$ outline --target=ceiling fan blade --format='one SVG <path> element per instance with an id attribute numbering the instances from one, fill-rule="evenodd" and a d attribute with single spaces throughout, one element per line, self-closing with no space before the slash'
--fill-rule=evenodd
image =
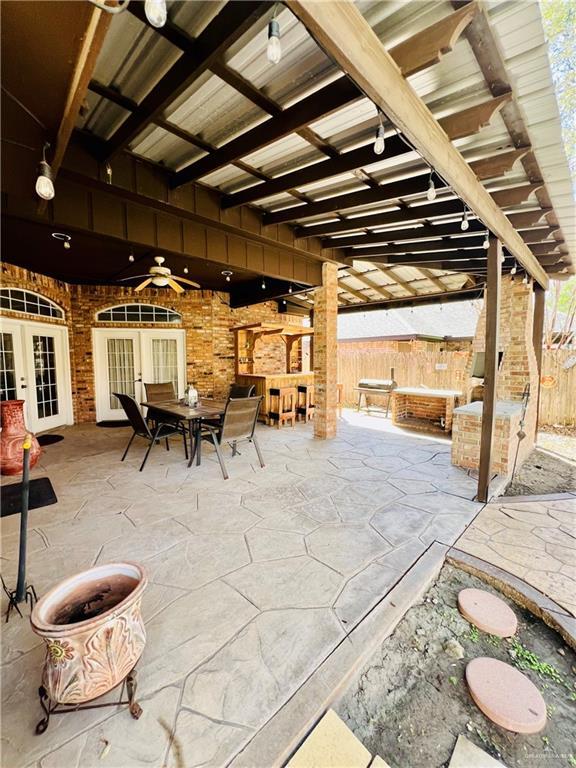
<path id="1" fill-rule="evenodd" d="M 142 278 L 146 278 L 150 276 L 148 272 L 144 274 L 138 275 L 132 275 L 128 277 L 118 279 L 117 282 L 119 282 L 133 280 Z"/>
<path id="2" fill-rule="evenodd" d="M 149 277 L 137 286 L 134 288 L 135 292 L 139 292 L 141 291 L 152 282 L 152 279 L 153 278 Z"/>
<path id="3" fill-rule="evenodd" d="M 172 289 L 178 293 L 183 293 L 185 289 L 181 287 L 175 280 L 171 278 L 167 278 L 167 283 Z"/>
<path id="4" fill-rule="evenodd" d="M 172 275 L 172 279 L 188 284 L 198 289 L 202 288 L 199 284 L 186 278 L 180 277 L 182 276 L 178 276 Z"/>

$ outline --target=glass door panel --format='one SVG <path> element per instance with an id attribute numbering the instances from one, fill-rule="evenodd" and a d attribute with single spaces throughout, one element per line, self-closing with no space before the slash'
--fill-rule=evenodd
<path id="1" fill-rule="evenodd" d="M 179 389 L 179 374 L 178 357 L 177 340 L 172 338 L 167 339 L 163 338 L 153 338 L 151 341 L 152 371 L 153 383 L 162 383 L 171 382 L 174 388 L 174 392 L 177 393 Z"/>
<path id="2" fill-rule="evenodd" d="M 17 377 L 13 334 L 8 332 L 2 332 L 0 335 L 0 400 L 9 400 L 18 399 L 16 384 Z"/>
<path id="3" fill-rule="evenodd" d="M 130 338 L 107 338 L 108 380 L 108 393 L 109 407 L 113 410 L 122 410 L 122 406 L 113 393 L 126 394 L 134 398 L 136 397 L 136 378 L 134 348 L 134 340 Z"/>
<path id="4" fill-rule="evenodd" d="M 58 415 L 59 411 L 58 388 L 56 362 L 56 352 L 55 337 L 48 335 L 32 335 L 36 408 L 36 418 L 40 420 Z"/>

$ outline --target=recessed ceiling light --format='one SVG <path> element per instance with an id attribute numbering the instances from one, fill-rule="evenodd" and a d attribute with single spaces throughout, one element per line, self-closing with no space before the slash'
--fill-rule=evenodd
<path id="1" fill-rule="evenodd" d="M 67 234 L 59 232 L 52 232 L 52 237 L 58 240 L 67 242 L 71 241 L 71 236 Z"/>

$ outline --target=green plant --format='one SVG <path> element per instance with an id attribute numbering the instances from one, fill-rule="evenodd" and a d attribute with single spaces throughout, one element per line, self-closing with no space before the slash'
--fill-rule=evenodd
<path id="1" fill-rule="evenodd" d="M 475 643 L 479 641 L 479 631 L 477 627 L 473 625 L 471 625 L 471 626 L 468 637 L 470 641 Z"/>
<path id="2" fill-rule="evenodd" d="M 568 684 L 557 669 L 553 666 L 543 661 L 533 652 L 528 649 L 515 639 L 512 644 L 511 655 L 515 664 L 518 668 L 523 670 L 528 669 L 535 671 L 540 677 L 549 679 L 558 684 L 568 686 Z"/>

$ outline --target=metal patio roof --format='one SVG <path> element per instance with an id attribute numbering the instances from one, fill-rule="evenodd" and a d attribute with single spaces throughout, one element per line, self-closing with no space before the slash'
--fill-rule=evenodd
<path id="1" fill-rule="evenodd" d="M 359 167 L 323 177 L 321 164 L 372 143 L 378 120 L 372 101 L 361 96 L 309 122 L 307 128 L 277 139 L 194 179 L 221 192 L 225 206 L 235 204 L 234 194 L 253 188 L 250 203 L 262 213 L 265 222 L 285 221 L 296 227 L 300 238 L 318 234 L 340 262 L 340 302 L 346 306 L 482 287 L 485 272 L 478 240 L 483 231 L 458 232 L 461 211 L 453 204 L 450 213 L 430 214 L 423 190 L 338 209 L 339 199 L 325 212 L 308 214 L 306 205 L 404 180 L 428 178 L 428 166 L 414 151 L 369 157 Z M 164 109 L 162 120 L 145 124 L 129 145 L 129 151 L 176 173 L 219 149 L 332 83 L 345 79 L 288 8 L 269 3 L 252 26 L 227 50 L 220 61 L 202 74 Z M 528 157 L 517 159 L 504 174 L 488 174 L 482 182 L 491 193 L 541 181 L 534 176 L 541 171 L 543 185 L 519 203 L 506 206 L 506 215 L 552 208 L 531 226 L 537 255 L 558 257 L 559 264 L 545 262 L 552 273 L 570 269 L 576 245 L 573 192 L 561 137 L 560 120 L 537 0 L 495 0 L 484 3 L 490 33 L 505 67 L 506 81 L 500 90 L 504 95 L 509 88 L 531 146 Z M 181 56 L 181 49 L 167 38 L 174 29 L 184 41 L 197 39 L 227 3 L 191 1 L 169 3 L 170 30 L 165 35 L 143 23 L 133 1 L 130 12 L 115 15 L 98 61 L 86 109 L 78 128 L 108 142 L 130 114 Z M 474 45 L 472 23 L 439 62 L 408 76 L 411 85 L 438 120 L 491 100 L 495 95 L 495 84 L 487 82 Z M 464 3 L 439 0 L 360 0 L 356 5 L 388 50 L 455 13 Z M 522 133 L 513 137 L 502 110 L 496 110 L 482 130 L 452 140 L 468 162 L 489 159 L 516 148 Z M 448 242 L 426 234 L 430 247 L 417 262 L 405 240 L 412 235 L 420 240 L 422 224 L 452 224 L 464 257 L 474 259 L 475 268 L 465 272 L 447 268 L 450 252 L 438 251 Z M 318 163 L 317 179 L 258 197 L 260 186 Z M 280 25 L 283 56 L 279 65 L 271 65 L 266 58 L 267 25 L 275 11 Z M 393 260 L 393 264 L 366 260 L 362 240 L 367 238 Z M 458 199 L 440 184 L 434 205 Z M 413 222 L 392 218 L 418 206 Z M 394 127 L 386 122 L 387 143 L 399 142 Z M 513 259 L 506 260 L 504 272 L 513 268 Z M 332 232 L 331 222 L 348 231 Z M 379 215 L 388 213 L 389 225 Z M 403 258 L 417 266 L 401 264 Z M 407 233 L 398 239 L 399 228 Z M 385 238 L 393 230 L 394 240 Z"/>

